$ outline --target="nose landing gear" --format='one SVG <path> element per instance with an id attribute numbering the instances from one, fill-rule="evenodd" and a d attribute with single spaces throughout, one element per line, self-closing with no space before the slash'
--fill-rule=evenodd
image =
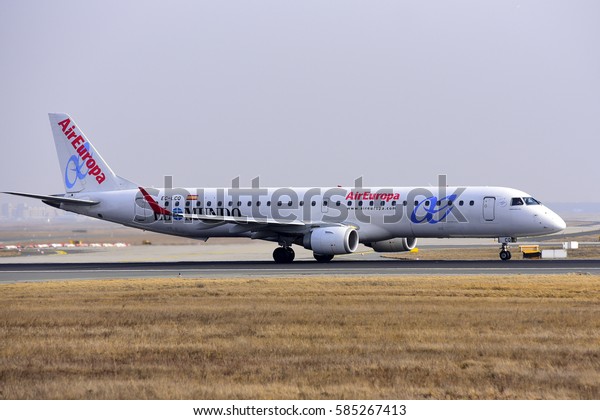
<path id="1" fill-rule="evenodd" d="M 510 260 L 512 256 L 511 252 L 508 250 L 509 244 L 517 241 L 517 238 L 511 237 L 500 237 L 499 239 L 498 237 L 498 242 L 502 244 L 501 246 L 501 250 L 499 254 L 500 259 L 504 261 Z"/>
<path id="2" fill-rule="evenodd" d="M 506 260 L 510 260 L 512 256 L 510 251 L 506 249 L 505 250 L 503 245 L 503 249 L 499 252 L 500 259 L 506 261 Z"/>

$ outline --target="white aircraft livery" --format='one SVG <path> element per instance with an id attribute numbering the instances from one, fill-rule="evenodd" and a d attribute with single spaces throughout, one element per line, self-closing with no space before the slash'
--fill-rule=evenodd
<path id="1" fill-rule="evenodd" d="M 378 252 L 397 252 L 410 251 L 416 246 L 417 238 L 497 238 L 501 245 L 500 258 L 508 261 L 511 257 L 508 245 L 523 236 L 539 236 L 563 231 L 567 225 L 560 217 L 529 194 L 512 188 L 467 186 L 447 187 L 443 181 L 436 187 L 355 187 L 263 188 L 254 184 L 252 188 L 241 188 L 234 183 L 231 188 L 146 188 L 116 175 L 68 114 L 52 113 L 49 117 L 66 193 L 54 195 L 45 195 L 16 192 L 6 193 L 43 200 L 48 205 L 64 210 L 144 230 L 204 240 L 213 237 L 244 237 L 275 242 L 279 245 L 272 254 L 276 263 L 288 263 L 294 260 L 293 244 L 313 251 L 314 258 L 321 262 L 328 262 L 336 255 L 353 253 L 361 243 Z"/>

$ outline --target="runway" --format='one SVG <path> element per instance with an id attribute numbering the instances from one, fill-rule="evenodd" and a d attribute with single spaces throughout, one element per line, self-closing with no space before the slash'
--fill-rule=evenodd
<path id="1" fill-rule="evenodd" d="M 517 260 L 513 261 L 487 260 L 482 261 L 464 260 L 441 261 L 382 259 L 373 260 L 346 260 L 321 263 L 310 261 L 297 261 L 291 264 L 282 265 L 267 261 L 215 261 L 121 262 L 83 263 L 18 263 L 0 264 L 0 283 L 10 283 L 30 281 L 72 280 L 81 279 L 86 280 L 120 278 L 141 278 L 174 277 L 192 278 L 293 277 L 316 275 L 334 276 L 345 275 L 373 275 L 377 276 L 396 275 L 451 275 L 504 274 L 508 275 L 527 274 L 552 274 L 579 273 L 600 274 L 600 260 Z"/>

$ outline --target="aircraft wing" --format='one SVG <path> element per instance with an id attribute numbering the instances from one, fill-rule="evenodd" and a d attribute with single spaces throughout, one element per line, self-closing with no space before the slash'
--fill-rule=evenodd
<path id="1" fill-rule="evenodd" d="M 74 205 L 95 205 L 101 202 L 97 201 L 88 200 L 65 197 L 62 195 L 46 195 L 34 194 L 18 192 L 12 192 L 4 192 L 2 193 L 37 199 L 39 199 L 48 204 L 51 205 L 67 204 Z"/>
<path id="2" fill-rule="evenodd" d="M 144 188 L 139 187 L 139 189 L 147 203 L 156 214 L 167 215 L 171 215 L 175 217 L 180 217 L 188 219 L 206 221 L 229 223 L 233 223 L 243 225 L 251 225 L 255 224 L 281 226 L 307 226 L 304 222 L 297 220 L 276 219 L 267 217 L 256 217 L 217 215 L 209 215 L 187 214 L 180 213 L 174 214 L 169 210 L 159 205 L 147 192 Z"/>
<path id="3" fill-rule="evenodd" d="M 280 226 L 284 225 L 291 226 L 306 226 L 306 223 L 299 220 L 276 219 L 267 217 L 256 217 L 215 215 L 182 214 L 175 214 L 175 216 L 180 216 L 187 219 L 206 221 L 211 221 L 232 223 L 239 224 L 255 224 L 276 225 Z"/>
<path id="4" fill-rule="evenodd" d="M 160 206 L 148 193 L 143 187 L 138 187 L 144 198 L 154 212 L 158 214 L 194 220 L 200 220 L 205 222 L 230 223 L 237 225 L 238 231 L 261 230 L 269 230 L 275 232 L 283 232 L 281 231 L 292 232 L 305 231 L 314 227 L 337 226 L 344 226 L 339 223 L 325 223 L 321 221 L 316 223 L 304 222 L 300 220 L 266 217 L 242 216 L 215 215 L 197 214 L 174 213 L 166 208 Z"/>

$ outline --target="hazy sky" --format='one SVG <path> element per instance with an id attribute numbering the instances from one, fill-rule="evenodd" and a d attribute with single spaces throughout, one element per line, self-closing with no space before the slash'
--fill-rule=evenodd
<path id="1" fill-rule="evenodd" d="M 226 186 L 239 174 L 243 186 L 259 175 L 263 186 L 351 185 L 362 174 L 366 186 L 435 185 L 438 174 L 446 174 L 450 184 L 512 186 L 526 191 L 543 201 L 600 201 L 600 1 L 499 1 L 282 1 L 46 1 L 0 0 L 0 124 L 1 130 L 0 189 L 55 194 L 64 191 L 48 120 L 47 112 L 67 112 L 72 116 L 117 174 L 147 186 L 160 186 L 164 175 L 173 175 L 175 186 Z"/>

